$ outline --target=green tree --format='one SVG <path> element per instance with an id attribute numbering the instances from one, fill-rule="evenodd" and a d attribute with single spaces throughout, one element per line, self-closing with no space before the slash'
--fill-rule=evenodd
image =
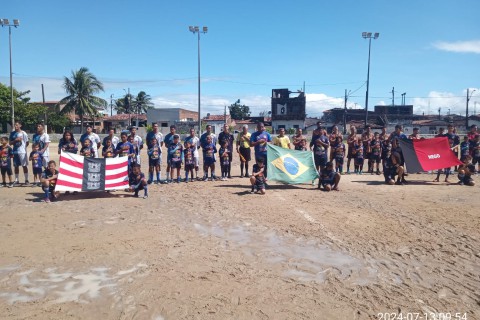
<path id="1" fill-rule="evenodd" d="M 117 114 L 125 114 L 132 113 L 131 106 L 132 102 L 134 98 L 133 95 L 129 94 L 125 94 L 125 96 L 121 98 L 115 100 L 115 104 L 114 109 L 116 110 Z M 130 103 L 130 107 L 128 109 L 127 107 Z"/>
<path id="2" fill-rule="evenodd" d="M 151 101 L 151 96 L 147 94 L 143 91 L 140 91 L 137 95 L 137 96 L 133 98 L 132 106 L 134 111 L 139 114 L 143 114 L 147 112 L 147 110 L 153 108 L 154 104 Z"/>
<path id="3" fill-rule="evenodd" d="M 4 84 L 0 83 L 0 124 L 2 127 L 2 132 L 7 132 L 7 124 L 11 123 L 11 95 L 10 88 Z M 27 104 L 30 99 L 27 95 L 31 92 L 27 91 L 22 92 L 18 91 L 14 88 L 13 93 L 15 113 L 15 118 L 24 121 L 22 118 L 22 114 L 18 113 L 18 109 Z"/>
<path id="4" fill-rule="evenodd" d="M 63 87 L 67 94 L 57 105 L 65 104 L 65 106 L 60 113 L 65 114 L 73 111 L 80 117 L 81 125 L 81 129 L 83 132 L 83 123 L 85 115 L 92 116 L 98 116 L 97 108 L 102 108 L 108 103 L 103 99 L 94 95 L 104 91 L 103 85 L 85 66 L 76 71 L 72 71 L 71 79 L 64 76 L 64 82 Z"/>
<path id="5" fill-rule="evenodd" d="M 238 101 L 228 107 L 230 114 L 232 119 L 239 120 L 241 120 L 250 116 L 250 110 L 248 106 L 244 105 L 240 105 L 239 100 Z"/>

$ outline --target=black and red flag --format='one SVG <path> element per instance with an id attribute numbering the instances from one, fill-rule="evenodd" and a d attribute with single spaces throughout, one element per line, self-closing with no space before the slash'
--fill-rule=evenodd
<path id="1" fill-rule="evenodd" d="M 447 137 L 438 137 L 438 138 L 415 140 L 399 140 L 405 162 L 408 172 L 418 172 L 435 170 L 460 165 L 462 163 L 450 147 Z"/>

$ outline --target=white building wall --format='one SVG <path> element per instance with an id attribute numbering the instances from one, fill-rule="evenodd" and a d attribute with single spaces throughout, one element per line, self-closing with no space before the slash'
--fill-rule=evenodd
<path id="1" fill-rule="evenodd" d="M 272 126 L 276 133 L 277 131 L 278 133 L 279 126 L 284 126 L 286 130 L 287 131 L 292 128 L 295 128 L 296 125 L 299 128 L 304 129 L 305 125 L 305 121 L 303 120 L 272 120 Z"/>

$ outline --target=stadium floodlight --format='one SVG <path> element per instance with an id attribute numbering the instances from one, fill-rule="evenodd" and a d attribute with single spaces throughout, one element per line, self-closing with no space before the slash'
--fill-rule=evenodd
<path id="1" fill-rule="evenodd" d="M 207 26 L 203 26 L 201 32 L 199 26 L 189 26 L 189 31 L 195 34 L 196 33 L 198 37 L 198 90 L 198 132 L 199 138 L 201 135 L 201 79 L 201 74 L 200 69 L 201 71 L 200 65 L 201 67 L 200 58 L 200 33 L 204 33 L 204 34 L 208 32 L 208 28 Z"/>
<path id="2" fill-rule="evenodd" d="M 13 25 L 9 23 L 11 22 L 7 19 L 3 18 L 4 19 L 0 19 L 1 23 L 1 26 L 4 27 L 8 26 L 9 30 L 9 45 L 10 67 L 10 80 L 11 102 L 11 120 L 12 130 L 13 130 L 15 122 L 14 109 L 14 105 L 13 86 L 13 82 L 12 61 L 12 54 L 11 33 L 11 28 L 12 26 L 16 28 L 20 25 L 19 20 L 17 19 L 13 19 Z"/>
<path id="3" fill-rule="evenodd" d="M 365 109 L 365 127 L 367 126 L 368 120 L 368 107 L 369 87 L 369 83 L 370 67 L 370 63 L 371 43 L 371 38 L 376 39 L 380 36 L 378 32 L 375 32 L 372 38 L 372 32 L 362 32 L 362 37 L 365 39 L 369 39 L 369 47 L 368 60 L 367 79 L 366 88 Z"/>

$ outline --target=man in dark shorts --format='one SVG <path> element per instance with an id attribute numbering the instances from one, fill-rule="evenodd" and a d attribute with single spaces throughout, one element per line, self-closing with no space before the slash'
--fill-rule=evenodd
<path id="1" fill-rule="evenodd" d="M 257 131 L 252 134 L 250 141 L 252 146 L 254 146 L 255 158 L 258 163 L 258 159 L 263 158 L 265 166 L 264 173 L 265 178 L 267 178 L 267 143 L 270 143 L 272 140 L 270 135 L 265 129 L 264 123 L 257 123 Z"/>
<path id="2" fill-rule="evenodd" d="M 228 166 L 227 170 L 228 174 L 228 178 L 231 179 L 231 165 L 233 157 L 233 152 L 234 136 L 229 131 L 229 126 L 225 123 L 223 127 L 223 131 L 219 134 L 218 138 L 218 142 L 222 147 L 224 144 L 224 142 L 227 142 L 228 156 Z"/>
<path id="3" fill-rule="evenodd" d="M 368 173 L 373 173 L 373 163 L 371 157 L 372 152 L 371 151 L 371 142 L 373 139 L 374 135 L 371 129 L 371 125 L 367 125 L 365 128 L 365 132 L 362 133 L 362 139 L 364 150 L 364 158 L 367 160 L 368 164 Z"/>
<path id="4" fill-rule="evenodd" d="M 328 160 L 328 149 L 330 145 L 328 137 L 324 133 L 323 129 L 320 125 L 317 129 L 318 135 L 313 135 L 312 140 L 309 147 L 313 150 L 314 156 L 314 160 L 317 172 L 324 169 Z"/>
<path id="5" fill-rule="evenodd" d="M 251 159 L 251 145 L 250 141 L 251 135 L 248 131 L 248 125 L 243 125 L 242 132 L 238 133 L 236 141 L 236 150 L 240 157 L 240 177 L 249 177 L 249 162 Z M 245 176 L 243 174 L 245 166 Z"/>

